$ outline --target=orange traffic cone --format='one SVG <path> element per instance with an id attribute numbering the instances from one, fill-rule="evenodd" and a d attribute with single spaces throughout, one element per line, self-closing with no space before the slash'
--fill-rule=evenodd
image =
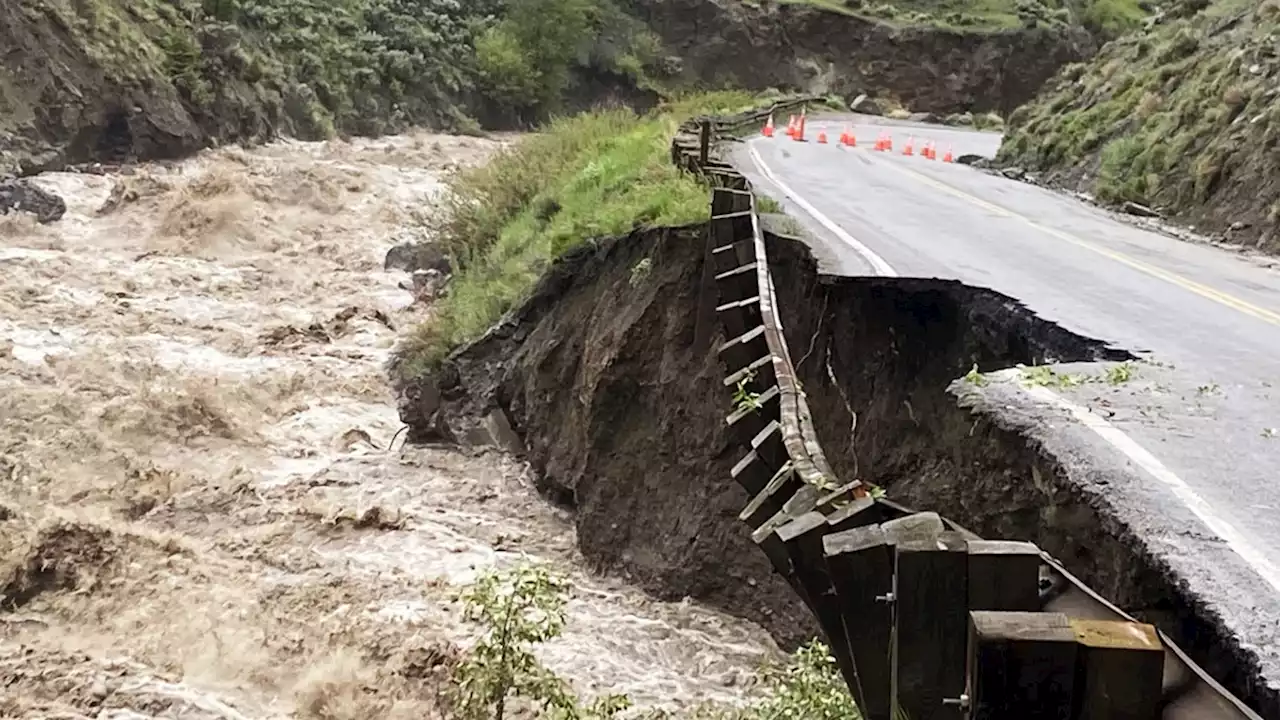
<path id="1" fill-rule="evenodd" d="M 850 147 L 856 147 L 857 143 L 854 134 L 850 128 L 846 126 L 841 136 L 840 140 L 841 144 Z"/>
<path id="2" fill-rule="evenodd" d="M 803 107 L 798 120 L 796 134 L 792 137 L 797 141 L 804 141 L 805 126 L 806 120 L 806 111 Z"/>
<path id="3" fill-rule="evenodd" d="M 953 154 L 951 146 L 949 146 L 948 149 L 944 155 L 943 160 L 944 163 L 953 163 Z"/>
<path id="4" fill-rule="evenodd" d="M 828 144 L 828 138 L 825 131 L 819 131 L 817 138 L 817 142 L 820 144 Z"/>
<path id="5" fill-rule="evenodd" d="M 774 122 L 773 115 L 770 114 L 762 131 L 764 137 L 772 138 L 774 135 Z"/>
<path id="6" fill-rule="evenodd" d="M 885 151 L 887 146 L 887 133 L 881 132 L 877 139 L 875 147 L 875 151 Z"/>
<path id="7" fill-rule="evenodd" d="M 893 148 L 893 139 L 891 133 L 886 133 L 885 142 L 885 150 L 891 152 L 892 152 Z"/>
<path id="8" fill-rule="evenodd" d="M 936 155 L 933 142 L 929 140 L 922 149 L 921 155 L 925 158 L 932 160 L 936 159 Z"/>
<path id="9" fill-rule="evenodd" d="M 914 138 L 910 135 L 903 149 L 902 154 L 905 156 L 912 156 L 914 153 Z"/>
<path id="10" fill-rule="evenodd" d="M 795 126 L 795 115 L 789 115 L 786 131 L 785 132 L 788 137 L 794 136 Z"/>

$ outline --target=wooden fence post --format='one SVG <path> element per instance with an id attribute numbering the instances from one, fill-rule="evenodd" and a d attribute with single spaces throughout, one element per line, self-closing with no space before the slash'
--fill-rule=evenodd
<path id="1" fill-rule="evenodd" d="M 1040 549 L 1035 545 L 1027 542 L 970 540 L 968 544 L 969 562 L 968 610 L 973 611 L 1019 611 L 1032 612 L 1040 610 L 1039 587 Z"/>
<path id="2" fill-rule="evenodd" d="M 1162 642 L 1153 626 L 1136 622 L 1092 620 L 1071 618 L 1069 622 L 1079 647 L 1074 720 L 1150 720 L 1160 716 L 1161 692 L 1165 654 Z"/>
<path id="3" fill-rule="evenodd" d="M 699 145 L 699 164 L 705 166 L 709 159 L 709 149 L 711 137 L 711 120 L 708 118 L 701 121 Z"/>
<path id="4" fill-rule="evenodd" d="M 1078 648 L 1075 635 L 1066 616 L 1058 613 L 1026 612 L 995 612 L 975 611 L 970 614 L 968 687 L 973 711 L 972 720 L 1071 720 Z"/>
<path id="5" fill-rule="evenodd" d="M 842 617 L 843 630 L 854 661 L 858 682 L 850 688 L 865 720 L 891 720 L 892 713 L 890 657 L 893 615 L 892 606 L 893 568 L 892 548 L 881 525 L 871 525 L 828 535 L 824 540 L 824 552 L 829 573 L 833 582 Z"/>
<path id="6" fill-rule="evenodd" d="M 895 624 L 893 698 L 911 720 L 959 720 L 967 713 L 956 702 L 964 695 L 968 626 L 968 558 L 966 541 L 959 533 L 947 531 L 928 538 L 913 537 L 897 543 L 895 570 Z"/>

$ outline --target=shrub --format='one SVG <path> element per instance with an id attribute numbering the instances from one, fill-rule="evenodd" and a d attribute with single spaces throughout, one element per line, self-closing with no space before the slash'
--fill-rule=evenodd
<path id="1" fill-rule="evenodd" d="M 768 687 L 765 698 L 742 713 L 742 720 L 844 720 L 861 717 L 828 646 L 816 640 L 802 647 L 780 668 L 766 670 L 762 674 L 762 679 Z"/>
<path id="2" fill-rule="evenodd" d="M 480 626 L 482 634 L 467 656 L 454 670 L 454 686 L 451 693 L 458 715 L 466 720 L 503 720 L 510 700 L 521 699 L 538 706 L 539 716 L 563 720 L 583 720 L 610 718 L 631 705 L 625 696 L 607 695 L 583 707 L 566 682 L 540 663 L 532 651 L 533 646 L 560 636 L 566 621 L 564 609 L 568 587 L 567 580 L 542 566 L 524 565 L 506 573 L 490 572 L 481 576 L 462 595 L 465 619 Z"/>
<path id="3" fill-rule="evenodd" d="M 1111 141 L 1102 149 L 1097 191 L 1098 197 L 1105 201 L 1116 201 L 1131 200 L 1137 202 L 1145 202 L 1145 174 L 1137 162 L 1146 147 L 1144 141 L 1137 137 L 1128 136 Z"/>

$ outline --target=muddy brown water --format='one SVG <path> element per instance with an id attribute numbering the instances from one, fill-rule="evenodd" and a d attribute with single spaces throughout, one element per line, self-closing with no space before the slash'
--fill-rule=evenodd
<path id="1" fill-rule="evenodd" d="M 17 215 L 0 219 L 0 591 L 8 595 L 0 621 L 0 717 L 433 717 L 441 711 L 440 677 L 475 632 L 462 619 L 455 592 L 478 572 L 531 559 L 551 564 L 574 580 L 566 634 L 538 652 L 584 694 L 623 692 L 640 704 L 678 710 L 706 702 L 736 703 L 751 695 L 755 668 L 779 651 L 761 628 L 691 602 L 657 602 L 624 582 L 588 573 L 577 552 L 572 519 L 539 498 L 527 466 L 501 454 L 387 446 L 401 427 L 383 370 L 399 332 L 429 313 L 402 287 L 408 276 L 382 270 L 382 255 L 397 241 L 416 238 L 445 172 L 484 159 L 501 141 L 421 135 L 325 144 L 284 142 L 253 150 L 225 148 L 176 164 L 145 166 L 117 175 L 47 174 L 35 181 L 67 199 L 67 217 L 44 227 Z"/>

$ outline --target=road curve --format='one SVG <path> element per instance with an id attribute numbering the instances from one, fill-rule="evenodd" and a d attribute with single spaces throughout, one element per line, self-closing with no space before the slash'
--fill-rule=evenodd
<path id="1" fill-rule="evenodd" d="M 1264 679 L 1280 690 L 1280 272 L 1249 256 L 1144 230 L 1076 199 L 961 165 L 926 160 L 918 155 L 922 140 L 935 140 L 939 153 L 994 155 L 1001 138 L 996 134 L 859 117 L 811 119 L 806 142 L 758 137 L 735 148 L 733 160 L 759 191 L 774 196 L 811 231 L 814 250 L 824 271 L 844 275 L 893 275 L 955 279 L 1013 296 L 1045 319 L 1161 364 L 1140 366 L 1137 382 L 1115 387 L 1027 388 L 1027 393 L 1063 431 L 1088 436 L 1090 451 L 1107 453 L 1142 478 L 1141 486 L 1115 491 L 1120 514 L 1257 655 Z M 881 131 L 893 133 L 894 152 L 874 152 L 870 148 Z M 859 147 L 843 148 L 835 142 L 846 125 L 853 128 Z M 907 137 L 914 136 L 916 156 L 901 154 Z M 831 143 L 813 142 L 824 129 Z"/>

